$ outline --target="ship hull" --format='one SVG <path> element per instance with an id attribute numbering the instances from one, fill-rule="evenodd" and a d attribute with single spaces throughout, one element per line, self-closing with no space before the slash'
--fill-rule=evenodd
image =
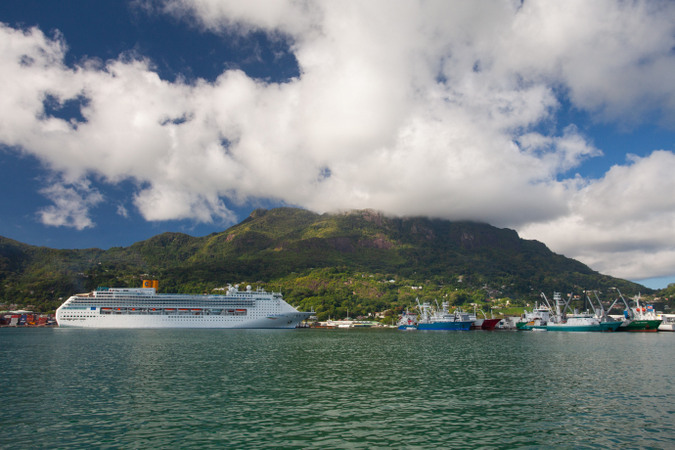
<path id="1" fill-rule="evenodd" d="M 125 328 L 129 329 L 148 328 L 261 328 L 265 329 L 280 328 L 295 328 L 313 313 L 299 311 L 284 301 L 280 293 L 269 293 L 259 289 L 254 291 L 248 285 L 246 291 L 240 291 L 235 287 L 229 286 L 226 295 L 157 294 L 155 287 L 141 288 L 100 288 L 88 294 L 77 294 L 72 296 L 56 310 L 56 319 L 60 327 L 69 328 Z"/>
<path id="2" fill-rule="evenodd" d="M 240 329 L 252 328 L 261 329 L 288 329 L 295 328 L 312 313 L 296 312 L 261 318 L 248 318 L 234 319 L 227 317 L 200 315 L 162 315 L 155 316 L 105 315 L 67 320 L 63 319 L 58 322 L 60 327 L 67 328 L 90 328 L 131 329 L 176 328 L 207 328 Z"/>
<path id="3" fill-rule="evenodd" d="M 471 327 L 472 321 L 457 321 L 455 322 L 442 322 L 422 323 L 418 323 L 417 328 L 420 331 L 468 331 Z"/>
<path id="4" fill-rule="evenodd" d="M 634 320 L 622 325 L 616 331 L 641 332 L 654 332 L 658 331 L 662 320 Z"/>
<path id="5" fill-rule="evenodd" d="M 578 332 L 603 332 L 616 331 L 621 324 L 621 322 L 602 322 L 598 324 L 580 325 L 554 324 L 548 324 L 546 327 L 546 331 Z"/>
<path id="6" fill-rule="evenodd" d="M 543 330 L 547 330 L 547 329 L 546 325 L 535 325 L 530 322 L 517 322 L 516 325 L 517 330 L 524 331 Z"/>
<path id="7" fill-rule="evenodd" d="M 502 319 L 485 319 L 482 324 L 481 327 L 482 330 L 493 330 L 501 320 Z"/>

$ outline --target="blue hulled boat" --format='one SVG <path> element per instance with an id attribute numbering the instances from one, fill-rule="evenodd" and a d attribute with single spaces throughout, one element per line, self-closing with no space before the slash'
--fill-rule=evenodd
<path id="1" fill-rule="evenodd" d="M 406 310 L 401 316 L 398 322 L 398 329 L 403 331 L 412 330 L 417 330 L 417 315 L 410 313 Z"/>
<path id="2" fill-rule="evenodd" d="M 459 315 L 448 312 L 449 303 L 444 302 L 441 310 L 432 308 L 430 304 L 426 302 L 420 305 L 418 300 L 418 307 L 420 311 L 420 317 L 417 323 L 417 329 L 423 331 L 469 331 L 473 322 L 467 315 Z"/>

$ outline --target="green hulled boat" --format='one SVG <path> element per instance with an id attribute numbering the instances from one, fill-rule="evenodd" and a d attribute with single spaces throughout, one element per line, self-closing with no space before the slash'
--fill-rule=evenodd
<path id="1" fill-rule="evenodd" d="M 617 300 L 621 299 L 625 306 L 624 315 L 624 319 L 621 326 L 617 331 L 642 332 L 657 332 L 662 321 L 663 320 L 658 318 L 653 305 L 641 305 L 639 295 L 634 300 L 635 306 L 631 307 L 617 288 L 620 297 Z"/>
<path id="2" fill-rule="evenodd" d="M 556 323 L 549 323 L 546 327 L 547 331 L 562 331 L 577 332 L 581 331 L 602 332 L 616 331 L 621 326 L 622 322 L 616 321 L 600 321 L 597 317 L 583 316 L 581 317 L 569 317 L 564 322 Z"/>
<path id="3" fill-rule="evenodd" d="M 572 293 L 568 295 L 568 299 L 564 300 L 560 292 L 554 292 L 553 302 L 550 302 L 544 293 L 540 293 L 545 303 L 534 307 L 532 312 L 525 311 L 521 319 L 516 325 L 518 330 L 529 331 L 539 331 L 598 332 L 615 331 L 621 326 L 622 322 L 610 319 L 606 314 L 599 299 L 600 309 L 595 308 L 589 296 L 588 299 L 596 314 L 577 314 L 567 315 L 566 312 L 569 308 L 569 302 L 572 297 Z"/>
<path id="4" fill-rule="evenodd" d="M 517 322 L 516 325 L 517 330 L 524 331 L 540 330 L 545 331 L 546 329 L 546 325 L 543 325 L 538 322 L 534 321 L 529 321 L 531 322 Z"/>
<path id="5" fill-rule="evenodd" d="M 551 307 L 547 304 L 543 304 L 539 305 L 535 304 L 531 312 L 526 310 L 521 317 L 520 321 L 516 323 L 516 329 L 523 331 L 541 330 L 545 332 L 547 323 L 551 320 Z"/>
<path id="6" fill-rule="evenodd" d="M 636 319 L 634 320 L 627 320 L 621 323 L 623 324 L 618 328 L 618 331 L 645 332 L 657 332 L 662 321 L 657 319 L 655 320 L 640 320 Z"/>

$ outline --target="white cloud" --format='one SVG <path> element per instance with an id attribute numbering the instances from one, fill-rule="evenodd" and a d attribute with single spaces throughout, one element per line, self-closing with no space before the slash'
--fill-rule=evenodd
<path id="1" fill-rule="evenodd" d="M 41 190 L 41 193 L 50 199 L 55 204 L 42 209 L 38 212 L 41 221 L 46 225 L 72 227 L 80 230 L 94 226 L 94 223 L 89 216 L 89 208 L 97 205 L 103 201 L 103 196 L 97 191 L 91 188 L 87 181 L 83 181 L 69 186 L 57 182 L 48 187 Z"/>
<path id="2" fill-rule="evenodd" d="M 627 241 L 631 252 L 650 247 L 668 253 L 666 244 L 673 240 L 666 229 L 675 207 L 661 192 L 673 193 L 671 182 L 653 174 L 658 168 L 669 167 L 673 154 L 665 150 L 614 168 L 601 180 L 584 180 L 573 173 L 583 162 L 603 155 L 575 125 L 555 132 L 562 94 L 575 108 L 591 113 L 595 119 L 630 124 L 656 114 L 664 124 L 675 125 L 675 84 L 670 81 L 675 63 L 675 6 L 669 2 L 566 1 L 382 2 L 169 0 L 149 3 L 148 11 L 195 19 L 209 32 L 243 33 L 261 29 L 277 39 L 286 39 L 298 62 L 301 76 L 282 84 L 253 80 L 240 70 L 225 70 L 215 82 L 169 82 L 159 78 L 148 60 L 128 58 L 65 67 L 66 37 L 47 38 L 38 28 L 22 31 L 0 26 L 0 79 L 6 92 L 0 99 L 0 142 L 35 155 L 73 186 L 92 176 L 109 184 L 131 179 L 139 185 L 133 203 L 147 220 L 193 219 L 202 222 L 235 220 L 223 199 L 238 203 L 262 197 L 319 211 L 370 207 L 397 215 L 423 214 L 454 219 L 473 219 L 516 228 L 615 276 L 656 270 L 641 256 L 632 268 L 611 257 Z M 56 224 L 91 227 L 86 210 L 97 203 L 75 188 L 68 214 L 59 216 L 53 209 L 42 220 Z M 47 97 L 54 102 L 81 101 L 83 121 L 51 118 L 43 103 Z M 675 272 L 665 253 L 660 258 L 667 271 Z M 69 195 L 44 193 L 60 200 Z"/>
<path id="3" fill-rule="evenodd" d="M 118 215 L 122 217 L 127 218 L 129 217 L 129 212 L 127 208 L 122 204 L 118 204 L 117 207 L 116 211 Z"/>
<path id="4" fill-rule="evenodd" d="M 580 260 L 601 272 L 632 279 L 639 279 L 672 275 L 675 270 L 675 236 L 673 225 L 675 221 L 675 179 L 672 175 L 675 171 L 675 154 L 668 151 L 656 151 L 646 157 L 629 156 L 628 164 L 612 167 L 602 179 L 589 181 L 578 189 L 570 202 L 570 212 L 567 216 L 546 222 L 529 224 L 521 228 L 521 234 L 527 238 L 535 238 L 544 242 L 555 251 Z"/>
<path id="5" fill-rule="evenodd" d="M 525 80 L 561 83 L 569 92 L 570 99 L 577 107 L 594 111 L 604 120 L 617 120 L 628 123 L 640 122 L 644 114 L 656 110 L 671 116 L 675 98 L 675 87 L 670 76 L 675 66 L 672 49 L 675 44 L 673 21 L 675 14 L 675 4 L 667 1 L 631 1 L 601 0 L 590 2 L 579 0 L 552 3 L 545 0 L 525 1 L 521 10 L 514 18 L 504 39 L 495 41 L 494 56 L 495 70 L 507 74 L 515 69 Z"/>

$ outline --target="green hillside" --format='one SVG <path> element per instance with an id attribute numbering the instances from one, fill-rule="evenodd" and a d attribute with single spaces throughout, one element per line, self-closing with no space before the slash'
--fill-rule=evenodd
<path id="1" fill-rule="evenodd" d="M 124 248 L 73 250 L 58 250 L 31 246 L 0 237 L 0 301 L 6 304 L 32 305 L 41 310 L 53 310 L 68 296 L 103 286 L 140 286 L 142 278 L 158 278 L 163 292 L 210 292 L 229 283 L 250 284 L 282 291 L 289 302 L 304 309 L 314 308 L 321 317 L 364 314 L 408 306 L 416 299 L 446 299 L 455 304 L 478 303 L 488 306 L 506 303 L 519 304 L 536 299 L 541 291 L 579 292 L 584 289 L 602 289 L 617 285 L 627 295 L 648 292 L 643 286 L 596 273 L 580 262 L 552 253 L 543 243 L 520 239 L 515 231 L 480 223 L 460 222 L 423 218 L 389 218 L 370 210 L 318 215 L 301 209 L 281 208 L 270 210 L 256 210 L 244 221 L 222 232 L 199 238 L 179 233 L 164 233 Z"/>

